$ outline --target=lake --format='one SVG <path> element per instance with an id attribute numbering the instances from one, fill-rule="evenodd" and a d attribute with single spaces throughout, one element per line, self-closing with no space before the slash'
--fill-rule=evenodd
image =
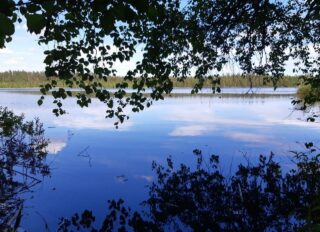
<path id="1" fill-rule="evenodd" d="M 275 92 L 270 88 L 256 90 L 257 95 L 238 95 L 247 92 L 247 89 L 226 89 L 222 90 L 227 95 L 212 96 L 205 90 L 201 96 L 184 95 L 189 91 L 185 89 L 177 90 L 176 94 L 162 101 L 154 103 L 151 108 L 139 113 L 130 113 L 130 118 L 116 130 L 111 119 L 105 119 L 105 106 L 94 100 L 90 108 L 82 109 L 75 104 L 76 99 L 68 99 L 63 103 L 68 114 L 56 118 L 51 112 L 53 106 L 50 97 L 46 98 L 44 105 L 40 107 L 36 105 L 39 95 L 33 93 L 34 89 L 14 90 L 4 89 L 0 91 L 0 105 L 8 108 L 18 114 L 24 113 L 27 119 L 39 117 L 45 128 L 45 134 L 50 140 L 48 160 L 51 168 L 51 176 L 35 187 L 33 193 L 25 195 L 26 200 L 24 208 L 22 227 L 28 231 L 44 231 L 44 226 L 47 222 L 53 232 L 56 228 L 60 216 L 68 217 L 77 212 L 81 212 L 85 209 L 91 209 L 97 216 L 97 220 L 102 219 L 106 212 L 107 200 L 123 198 L 128 205 L 135 209 L 140 208 L 139 203 L 146 198 L 149 184 L 154 180 L 154 174 L 151 168 L 152 160 L 164 165 L 167 157 L 172 156 L 175 164 L 184 163 L 191 166 L 195 165 L 194 149 L 201 149 L 205 155 L 218 154 L 221 158 L 221 167 L 227 175 L 246 157 L 253 161 L 261 154 L 275 153 L 278 160 L 290 168 L 290 151 L 302 149 L 304 142 L 317 142 L 320 134 L 320 124 L 304 122 L 304 114 L 295 110 L 291 103 L 295 89 L 282 87 Z"/>

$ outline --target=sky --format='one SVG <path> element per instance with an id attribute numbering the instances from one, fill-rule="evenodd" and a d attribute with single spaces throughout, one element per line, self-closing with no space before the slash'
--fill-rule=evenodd
<path id="1" fill-rule="evenodd" d="M 6 44 L 6 48 L 0 50 L 0 72 L 12 70 L 37 71 L 45 71 L 45 66 L 43 62 L 45 57 L 43 53 L 46 50 L 50 48 L 44 44 L 40 46 L 37 42 L 38 35 L 31 34 L 27 31 L 27 27 L 24 21 L 23 23 L 16 25 L 16 29 L 15 33 L 11 42 Z M 128 70 L 135 67 L 135 61 L 140 58 L 135 57 L 131 62 L 116 62 L 114 66 L 120 76 L 124 76 Z M 138 56 L 141 55 L 138 51 Z"/>
<path id="2" fill-rule="evenodd" d="M 28 32 L 27 31 L 26 23 L 22 22 L 21 24 L 17 24 L 15 33 L 11 42 L 6 44 L 6 48 L 0 50 L 0 72 L 12 70 L 13 71 L 17 70 L 32 71 L 45 71 L 45 66 L 43 62 L 44 58 L 43 52 L 49 48 L 45 45 L 38 45 L 37 40 L 37 36 Z M 120 63 L 119 61 L 115 63 L 114 67 L 117 71 L 117 76 L 124 76 L 131 69 L 135 68 L 135 62 L 141 59 L 142 55 L 142 52 L 138 50 L 137 54 L 133 57 L 132 61 Z M 236 74 L 240 73 L 240 69 L 236 65 L 232 64 L 229 64 L 223 69 L 222 74 Z M 286 71 L 285 74 L 292 75 L 292 70 L 294 66 L 293 62 L 289 62 L 286 67 Z"/>
<path id="3" fill-rule="evenodd" d="M 27 32 L 26 24 L 24 23 L 16 25 L 16 29 L 15 33 L 11 42 L 6 44 L 6 48 L 0 50 L 0 61 L 1 65 L 0 67 L 0 71 L 16 70 L 35 71 L 44 71 L 44 66 L 43 62 L 44 58 L 43 51 L 47 49 L 44 47 L 40 47 L 37 43 L 37 36 L 31 34 Z"/>
<path id="4" fill-rule="evenodd" d="M 39 46 L 37 42 L 37 36 L 30 34 L 27 30 L 26 22 L 24 21 L 20 24 L 16 23 L 15 28 L 15 32 L 13 36 L 13 40 L 9 43 L 7 43 L 5 49 L 0 49 L 0 72 L 12 70 L 37 71 L 45 71 L 45 66 L 43 62 L 45 57 L 43 53 L 47 48 L 46 46 Z M 131 69 L 135 67 L 135 62 L 141 59 L 143 53 L 139 52 L 138 53 L 131 62 L 122 62 L 124 63 L 117 62 L 114 66 L 117 71 L 119 76 L 124 76 Z M 181 0 L 181 5 L 183 6 L 187 4 L 187 0 Z"/>

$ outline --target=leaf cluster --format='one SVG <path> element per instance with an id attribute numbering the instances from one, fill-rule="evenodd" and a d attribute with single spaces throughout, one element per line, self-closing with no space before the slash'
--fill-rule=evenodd
<path id="1" fill-rule="evenodd" d="M 116 126 L 127 118 L 126 108 L 136 113 L 150 106 L 152 102 L 163 99 L 165 94 L 170 94 L 173 88 L 172 76 L 180 82 L 185 81 L 191 74 L 195 76 L 196 80 L 191 93 L 198 93 L 206 81 L 211 82 L 213 93 L 220 91 L 220 72 L 228 65 L 232 64 L 240 69 L 243 76 L 264 75 L 276 87 L 278 82 L 284 75 L 286 62 L 294 62 L 294 71 L 305 76 L 305 83 L 314 86 L 319 86 L 319 41 L 320 37 L 319 22 L 320 3 L 316 1 L 246 0 L 191 0 L 184 4 L 177 0 L 142 0 L 138 1 L 100 0 L 79 1 L 75 0 L 37 0 L 19 1 L 5 0 L 1 7 L 0 21 L 2 26 L 0 32 L 0 47 L 4 46 L 6 41 L 14 32 L 14 23 L 25 18 L 29 32 L 39 35 L 39 45 L 47 45 L 44 62 L 46 66 L 46 76 L 59 78 L 69 88 L 77 86 L 84 91 L 76 93 L 77 103 L 80 107 L 88 107 L 91 103 L 91 96 L 95 97 L 106 105 L 106 117 L 117 118 Z M 63 99 L 74 95 L 65 88 L 57 89 L 57 80 L 52 80 L 40 88 L 43 96 L 52 91 L 56 108 L 53 112 L 57 115 L 64 114 Z M 116 74 L 115 64 L 128 61 L 135 62 L 135 67 L 129 70 L 121 82 L 117 84 L 115 94 L 103 87 L 101 82 Z M 128 83 L 132 83 L 133 93 L 127 94 Z M 146 88 L 151 89 L 150 97 L 144 95 Z M 142 55 L 140 60 L 136 61 L 135 56 L 139 51 Z M 313 99 L 306 104 L 312 104 L 319 99 Z M 37 102 L 43 104 L 44 96 Z"/>

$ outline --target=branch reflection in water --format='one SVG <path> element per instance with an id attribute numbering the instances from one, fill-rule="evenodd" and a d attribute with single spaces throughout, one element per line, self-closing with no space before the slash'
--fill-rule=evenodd
<path id="1" fill-rule="evenodd" d="M 38 119 L 31 121 L 25 121 L 23 116 L 17 116 L 6 108 L 0 108 L 0 231 L 16 231 L 19 226 L 21 220 L 24 201 L 22 194 L 27 193 L 32 191 L 33 187 L 41 182 L 41 177 L 48 176 L 50 173 L 49 166 L 45 163 L 46 160 L 48 140 L 45 139 L 43 126 Z"/>
<path id="2" fill-rule="evenodd" d="M 92 211 L 86 210 L 81 214 L 76 213 L 70 218 L 61 218 L 58 231 L 159 231 L 319 231 L 320 225 L 320 157 L 319 150 L 311 143 L 305 143 L 306 150 L 299 152 L 293 152 L 293 161 L 294 168 L 288 171 L 276 161 L 273 152 L 268 156 L 261 155 L 258 162 L 254 164 L 248 161 L 245 165 L 240 164 L 234 174 L 229 176 L 224 174 L 221 170 L 218 156 L 212 155 L 206 159 L 200 150 L 194 150 L 197 162 L 195 170 L 182 164 L 178 168 L 174 167 L 172 158 L 167 158 L 167 165 L 163 166 L 153 162 L 153 167 L 158 179 L 150 185 L 148 199 L 143 202 L 145 209 L 141 212 L 134 211 L 127 207 L 122 199 L 109 201 L 108 211 L 101 226 L 97 226 L 96 219 Z"/>

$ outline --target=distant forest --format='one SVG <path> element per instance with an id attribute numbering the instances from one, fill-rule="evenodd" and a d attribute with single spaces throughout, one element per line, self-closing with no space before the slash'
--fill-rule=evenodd
<path id="1" fill-rule="evenodd" d="M 46 84 L 48 80 L 55 79 L 56 78 L 47 78 L 44 72 L 37 72 L 15 71 L 9 71 L 5 72 L 0 72 L 0 88 L 23 88 L 38 87 L 41 85 Z M 261 87 L 263 86 L 270 87 L 274 86 L 274 83 L 264 76 L 250 75 L 243 76 L 241 75 L 225 75 L 220 77 L 220 87 Z M 276 87 L 296 87 L 301 83 L 301 79 L 297 76 L 285 76 L 276 82 Z M 193 87 L 197 83 L 197 79 L 191 77 L 186 79 L 182 82 L 178 82 L 175 78 L 171 78 L 174 87 Z M 105 88 L 115 88 L 117 83 L 121 82 L 123 77 L 109 77 L 107 82 L 101 82 Z M 56 79 L 58 86 L 61 87 L 67 87 L 63 82 Z M 210 81 L 204 81 L 204 87 L 211 87 Z M 129 85 L 130 88 L 130 82 Z"/>

